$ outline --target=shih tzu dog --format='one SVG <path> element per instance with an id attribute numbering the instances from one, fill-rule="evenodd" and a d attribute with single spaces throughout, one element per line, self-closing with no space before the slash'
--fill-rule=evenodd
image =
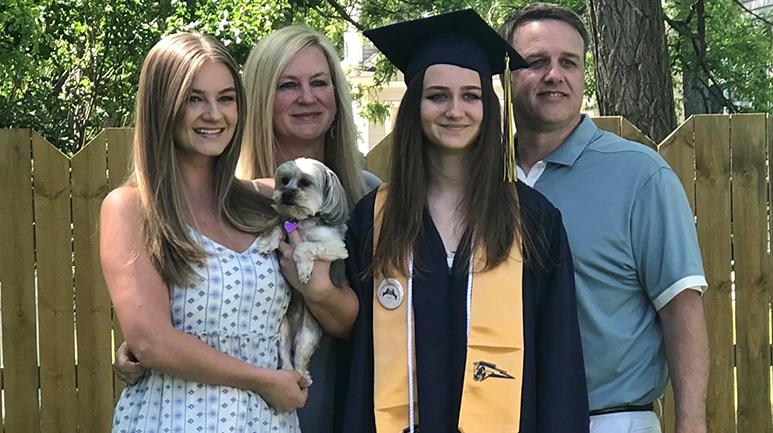
<path id="1" fill-rule="evenodd" d="M 275 179 L 275 188 L 272 205 L 278 214 L 277 224 L 269 235 L 260 240 L 260 249 L 265 253 L 276 249 L 284 235 L 282 228 L 289 233 L 297 229 L 302 241 L 294 248 L 293 258 L 296 263 L 300 282 L 306 284 L 310 279 L 314 261 L 318 259 L 334 262 L 331 268 L 331 279 L 337 286 L 343 281 L 344 275 L 343 259 L 349 256 L 344 241 L 349 208 L 346 194 L 336 174 L 322 163 L 313 159 L 300 158 L 283 163 L 277 168 Z M 280 326 L 280 368 L 297 370 L 310 380 L 308 369 L 310 358 L 317 347 L 322 334 L 322 329 L 307 307 L 301 294 L 293 290 L 292 300 Z"/>

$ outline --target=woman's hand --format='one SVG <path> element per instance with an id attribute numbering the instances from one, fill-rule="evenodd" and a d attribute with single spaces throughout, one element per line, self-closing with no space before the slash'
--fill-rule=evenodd
<path id="1" fill-rule="evenodd" d="M 290 412 L 295 410 L 304 406 L 308 397 L 308 393 L 309 383 L 300 373 L 294 370 L 276 370 L 266 385 L 258 392 L 268 405 L 280 412 Z"/>
<path id="2" fill-rule="evenodd" d="M 299 281 L 297 267 L 293 257 L 294 250 L 301 241 L 301 236 L 295 231 L 288 234 L 288 242 L 281 241 L 279 245 L 279 260 L 282 273 L 289 284 L 300 292 L 312 314 L 327 333 L 339 337 L 348 337 L 358 312 L 359 303 L 356 295 L 345 278 L 340 287 L 336 287 L 330 279 L 331 262 L 322 260 L 315 260 L 310 279 L 307 284 L 303 284 Z"/>
<path id="3" fill-rule="evenodd" d="M 129 348 L 125 341 L 116 349 L 115 360 L 113 368 L 118 378 L 128 385 L 132 385 L 138 382 L 139 380 L 144 374 L 146 370 L 139 362 Z"/>

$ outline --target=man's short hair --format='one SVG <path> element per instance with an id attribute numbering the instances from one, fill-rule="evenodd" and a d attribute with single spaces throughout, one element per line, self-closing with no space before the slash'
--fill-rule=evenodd
<path id="1" fill-rule="evenodd" d="M 589 47 L 589 36 L 584 24 L 579 16 L 568 8 L 556 4 L 539 2 L 532 4 L 522 8 L 514 10 L 508 17 L 499 31 L 500 35 L 510 43 L 514 45 L 514 39 L 515 31 L 521 26 L 529 22 L 545 20 L 554 20 L 561 21 L 573 27 L 580 35 L 582 39 L 584 53 Z"/>

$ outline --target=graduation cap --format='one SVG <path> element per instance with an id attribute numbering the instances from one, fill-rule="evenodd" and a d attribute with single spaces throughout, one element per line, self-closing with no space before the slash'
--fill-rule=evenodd
<path id="1" fill-rule="evenodd" d="M 528 65 L 517 52 L 472 9 L 467 9 L 424 18 L 402 22 L 366 31 L 363 34 L 399 69 L 403 72 L 407 83 L 419 72 L 434 64 L 450 64 L 477 71 L 483 78 L 503 72 L 506 67 L 506 57 L 509 58 L 509 70 L 525 67 Z"/>
<path id="2" fill-rule="evenodd" d="M 472 9 L 467 9 L 424 18 L 402 22 L 366 31 L 363 34 L 399 69 L 404 73 L 406 85 L 420 72 L 434 64 L 449 64 L 477 71 L 483 79 L 488 79 L 495 74 L 504 73 L 503 86 L 505 101 L 503 132 L 505 139 L 505 181 L 516 182 L 513 114 L 510 87 L 510 70 L 529 66 L 518 53 Z"/>

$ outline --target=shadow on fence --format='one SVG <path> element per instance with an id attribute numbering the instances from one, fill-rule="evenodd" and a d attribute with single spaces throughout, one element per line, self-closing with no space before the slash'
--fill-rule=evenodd
<path id="1" fill-rule="evenodd" d="M 122 385 L 113 378 L 111 367 L 115 343 L 123 338 L 114 320 L 98 260 L 98 220 L 100 203 L 107 192 L 121 183 L 127 171 L 132 129 L 106 129 L 70 160 L 31 130 L 0 130 L 0 211 L 4 224 L 0 225 L 0 288 L 2 356 L 0 407 L 4 407 L 2 431 L 8 433 L 109 432 L 113 405 Z M 769 155 L 773 154 L 773 119 L 764 114 L 744 115 L 704 115 L 691 117 L 657 146 L 622 117 L 603 117 L 594 119 L 600 127 L 658 149 L 681 178 L 694 212 L 710 289 L 704 295 L 711 350 L 711 373 L 708 401 L 709 432 L 773 433 L 771 406 L 771 308 L 773 260 L 769 251 L 771 183 Z M 388 138 L 369 153 L 368 168 L 383 179 L 388 179 L 387 162 L 390 144 Z M 669 391 L 664 400 L 664 432 L 673 433 L 673 400 Z"/>

